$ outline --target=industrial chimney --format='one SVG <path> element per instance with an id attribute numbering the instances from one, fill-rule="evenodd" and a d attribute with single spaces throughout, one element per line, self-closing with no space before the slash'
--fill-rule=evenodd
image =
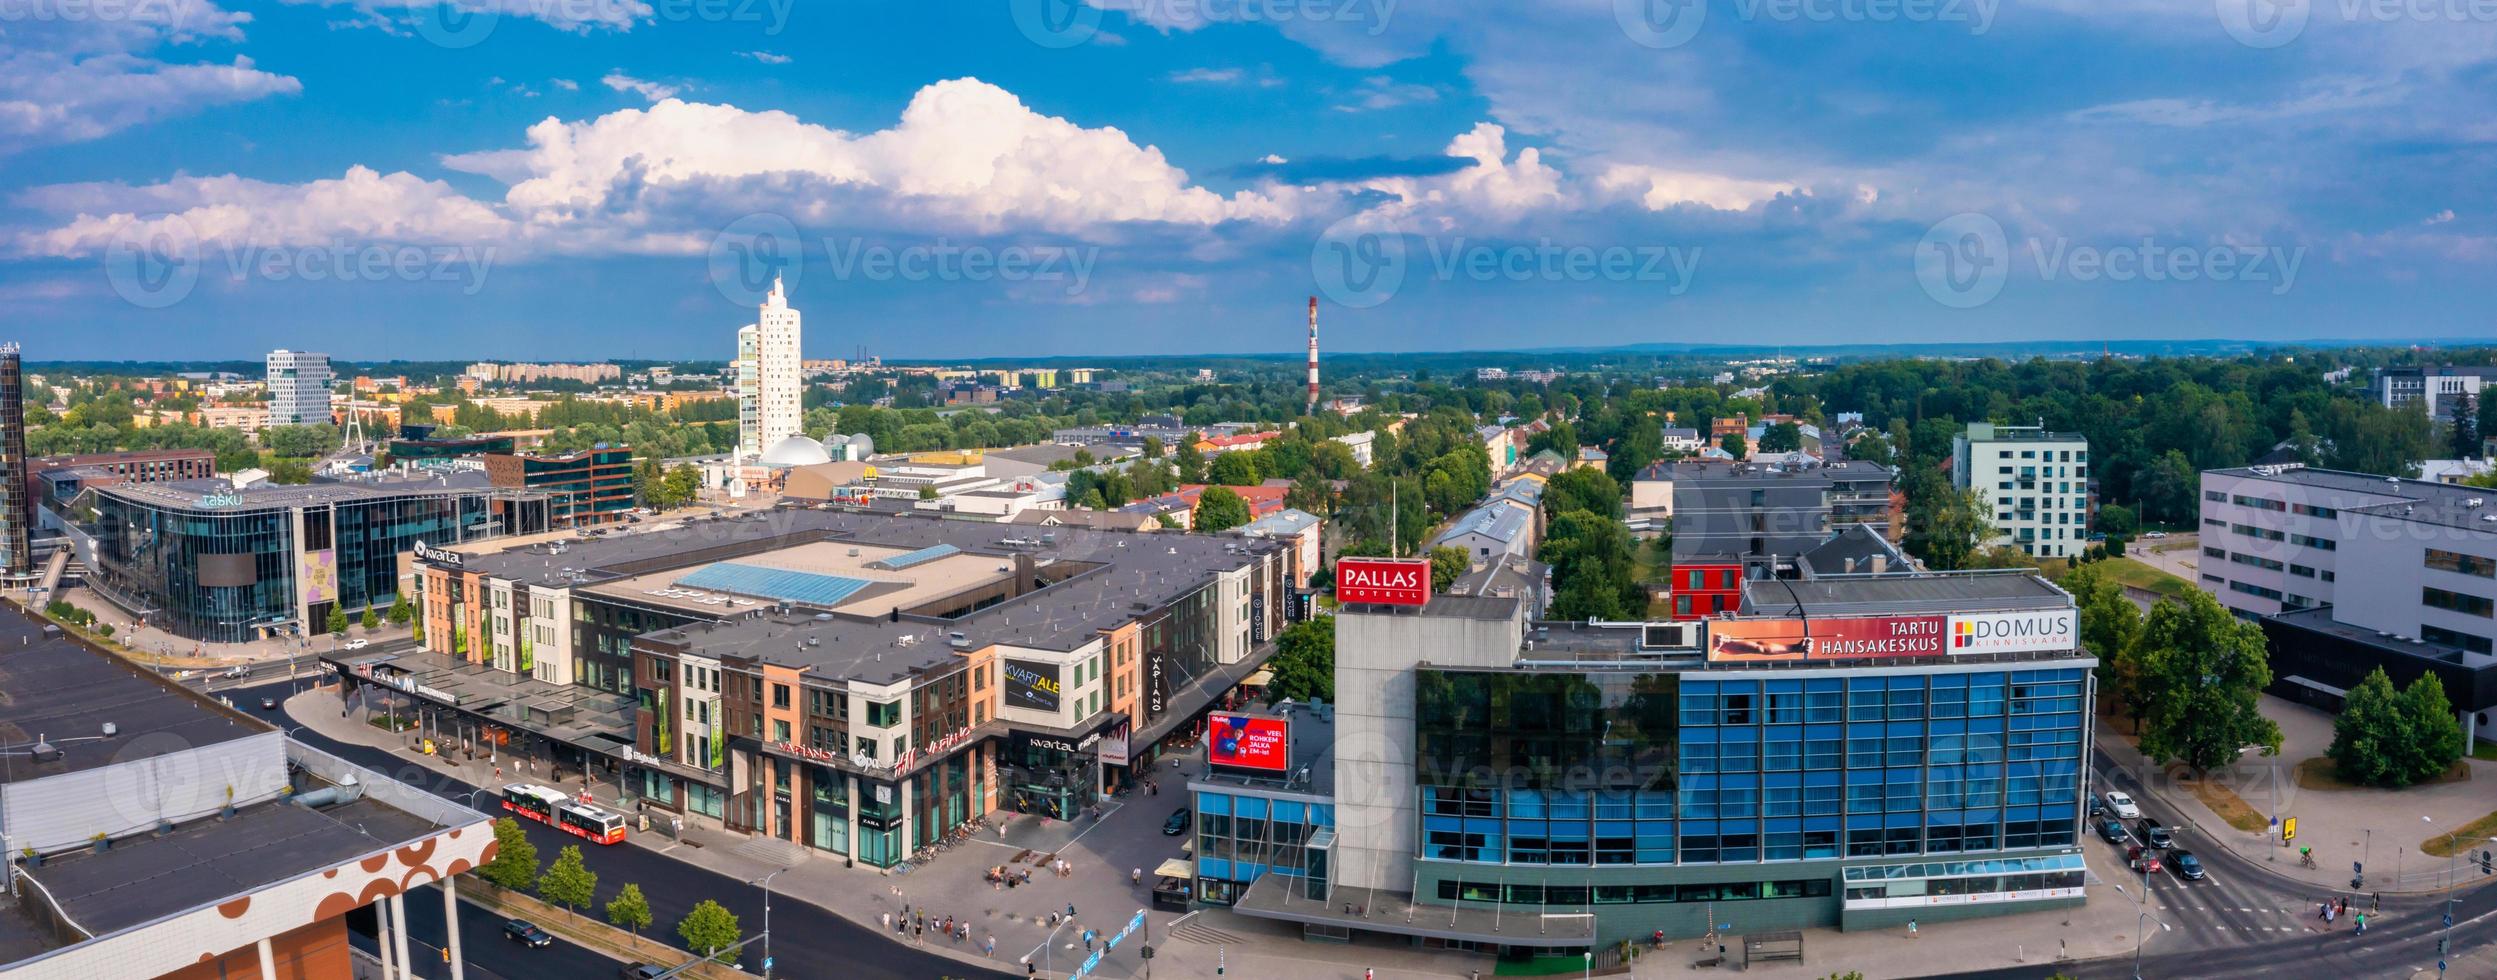
<path id="1" fill-rule="evenodd" d="M 1308 410 L 1312 415 L 1316 412 L 1319 400 L 1318 333 L 1317 321 L 1318 309 L 1318 297 L 1310 296 L 1308 303 L 1308 331 L 1307 394 Z"/>

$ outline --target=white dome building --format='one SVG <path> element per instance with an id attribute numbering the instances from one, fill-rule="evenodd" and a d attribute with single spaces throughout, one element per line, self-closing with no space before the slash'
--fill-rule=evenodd
<path id="1" fill-rule="evenodd" d="M 773 444 L 762 453 L 758 461 L 761 466 L 776 468 L 785 468 L 818 464 L 830 462 L 831 458 L 823 445 L 803 435 L 790 435 Z"/>

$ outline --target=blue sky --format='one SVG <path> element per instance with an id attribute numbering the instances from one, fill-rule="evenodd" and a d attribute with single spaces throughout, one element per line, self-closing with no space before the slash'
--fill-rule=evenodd
<path id="1" fill-rule="evenodd" d="M 2497 14 L 2442 0 L 1556 0 L 1528 5 L 1365 0 L 456 0 L 16 0 L 0 4 L 0 310 L 32 357 L 246 357 L 279 345 L 361 358 L 725 358 L 765 276 L 787 274 L 812 355 L 946 356 L 1296 351 L 1306 296 L 1320 294 L 1328 348 L 1365 351 L 1675 342 L 1895 342 L 2083 338 L 2485 337 L 2497 333 Z"/>

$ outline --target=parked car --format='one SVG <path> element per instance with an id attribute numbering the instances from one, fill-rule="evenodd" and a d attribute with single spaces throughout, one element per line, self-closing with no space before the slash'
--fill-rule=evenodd
<path id="1" fill-rule="evenodd" d="M 345 642 L 343 648 L 349 650 L 357 650 L 365 648 L 370 644 L 368 639 L 359 637 Z"/>
<path id="2" fill-rule="evenodd" d="M 502 932 L 507 938 L 533 948 L 545 948 L 553 943 L 553 936 L 532 923 L 519 919 L 506 920 Z"/>
<path id="3" fill-rule="evenodd" d="M 2098 834 L 2109 843 L 2121 845 L 2127 843 L 2129 836 L 2120 822 L 2113 819 L 2102 819 L 2097 822 L 2096 827 Z"/>
<path id="4" fill-rule="evenodd" d="M 668 973 L 668 968 L 650 964 L 634 963 L 623 968 L 620 972 L 620 980 L 653 980 Z"/>
<path id="5" fill-rule="evenodd" d="M 2139 818 L 2142 814 L 2138 806 L 2129 795 L 2121 792 L 2111 791 L 2105 794 L 2105 805 L 2117 818 L 2130 820 Z"/>
<path id="6" fill-rule="evenodd" d="M 2162 863 L 2156 850 L 2137 844 L 2128 848 L 2127 855 L 2128 868 L 2146 874 L 2159 872 L 2162 868 Z"/>
<path id="7" fill-rule="evenodd" d="M 277 699 L 273 696 L 263 696 L 260 700 L 260 709 L 266 711 L 272 711 L 277 709 L 278 705 Z"/>
<path id="8" fill-rule="evenodd" d="M 2196 881 L 2206 878 L 2206 872 L 2196 856 L 2188 851 L 2179 850 L 2170 852 L 2167 856 L 2168 868 L 2182 879 Z"/>
<path id="9" fill-rule="evenodd" d="M 1188 833 L 1192 827 L 1192 812 L 1190 808 L 1182 807 L 1172 813 L 1163 826 L 1162 831 L 1165 836 L 1176 836 Z"/>
<path id="10" fill-rule="evenodd" d="M 2158 539 L 2167 537 L 2169 532 L 2153 530 L 2144 533 L 2143 536 L 2150 539 Z"/>
<path id="11" fill-rule="evenodd" d="M 2094 792 L 2087 796 L 2086 809 L 2087 816 L 2093 819 L 2104 816 L 2106 809 L 2105 805 L 2100 796 Z"/>
<path id="12" fill-rule="evenodd" d="M 2139 826 L 2139 834 L 2143 841 L 2153 848 L 2166 849 L 2173 846 L 2173 838 L 2170 830 L 2154 820 L 2144 819 Z"/>

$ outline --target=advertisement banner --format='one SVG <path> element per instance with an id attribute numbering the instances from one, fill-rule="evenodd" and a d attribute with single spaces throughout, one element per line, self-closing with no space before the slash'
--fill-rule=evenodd
<path id="1" fill-rule="evenodd" d="M 1210 764 L 1279 772 L 1289 768 L 1288 726 L 1284 719 L 1216 712 L 1207 716 L 1207 753 Z"/>
<path id="2" fill-rule="evenodd" d="M 1431 575 L 1429 562 L 1423 559 L 1347 558 L 1338 561 L 1335 577 L 1336 596 L 1340 602 L 1419 606 L 1427 604 L 1430 595 Z"/>
<path id="3" fill-rule="evenodd" d="M 1953 655 L 2003 652 L 2061 651 L 2073 649 L 2079 645 L 2077 611 L 2072 609 L 1963 614 L 1949 616 L 1950 651 Z"/>
<path id="4" fill-rule="evenodd" d="M 1060 709 L 1062 701 L 1059 666 L 1055 664 L 1009 659 L 1000 662 L 1004 684 L 1003 699 L 1005 707 L 1022 708 L 1054 713 Z"/>
<path id="5" fill-rule="evenodd" d="M 1127 766 L 1131 760 L 1130 740 L 1131 726 L 1126 723 L 1122 723 L 1100 740 L 1097 754 L 1099 761 L 1106 765 Z"/>
<path id="6" fill-rule="evenodd" d="M 1806 620 L 1719 620 L 1707 622 L 1709 659 L 1720 662 L 1822 660 L 1933 656 L 1945 654 L 1944 616 L 1834 618 Z"/>
<path id="7" fill-rule="evenodd" d="M 299 564 L 299 578 L 305 604 L 315 604 L 334 601 L 339 598 L 339 591 L 334 550 L 323 549 L 303 552 Z"/>

